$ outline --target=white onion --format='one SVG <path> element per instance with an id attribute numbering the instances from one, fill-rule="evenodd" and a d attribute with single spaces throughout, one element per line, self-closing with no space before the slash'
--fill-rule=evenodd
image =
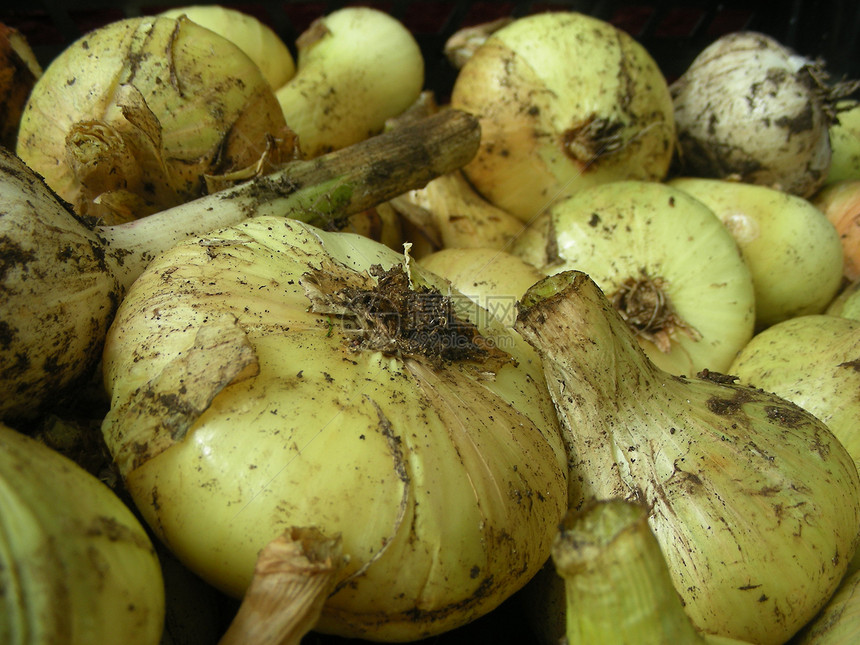
<path id="1" fill-rule="evenodd" d="M 680 164 L 683 173 L 695 176 L 718 178 L 736 177 L 743 181 L 775 187 L 803 197 L 811 196 L 826 180 L 831 161 L 829 129 L 835 117 L 834 100 L 850 86 L 828 86 L 826 72 L 821 64 L 800 56 L 771 37 L 755 32 L 734 32 L 718 39 L 699 54 L 680 78 L 671 85 L 680 150 Z"/>

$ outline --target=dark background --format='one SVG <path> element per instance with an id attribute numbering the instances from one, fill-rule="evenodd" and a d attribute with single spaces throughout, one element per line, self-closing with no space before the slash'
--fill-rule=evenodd
<path id="1" fill-rule="evenodd" d="M 461 2 L 441 0 L 397 0 L 373 2 L 307 1 L 278 0 L 221 4 L 253 15 L 270 26 L 292 47 L 296 37 L 317 17 L 346 5 L 367 5 L 386 11 L 399 19 L 412 31 L 423 51 L 426 63 L 426 88 L 436 91 L 441 100 L 446 99 L 457 73 L 441 53 L 445 41 L 456 29 L 505 16 L 520 16 L 553 9 L 575 10 L 603 19 L 627 31 L 644 45 L 656 60 L 670 82 L 680 75 L 698 52 L 721 34 L 742 29 L 763 31 L 808 57 L 824 59 L 832 77 L 860 78 L 860 4 L 855 1 L 804 2 L 793 0 L 778 3 L 746 1 L 648 2 L 599 0 L 533 2 Z M 121 18 L 158 13 L 168 8 L 198 3 L 193 0 L 183 3 L 101 0 L 62 2 L 58 0 L 30 0 L 14 3 L 17 7 L 0 9 L 0 21 L 18 29 L 25 35 L 44 67 L 64 47 L 91 29 Z"/>

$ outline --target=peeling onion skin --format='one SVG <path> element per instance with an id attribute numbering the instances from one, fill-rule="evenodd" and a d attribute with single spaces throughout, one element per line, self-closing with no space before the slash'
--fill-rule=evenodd
<path id="1" fill-rule="evenodd" d="M 129 221 L 207 195 L 206 176 L 218 177 L 254 168 L 266 154 L 266 164 L 291 160 L 295 143 L 273 91 L 255 63 L 231 41 L 185 18 L 142 17 L 116 21 L 90 32 L 67 47 L 51 62 L 35 85 L 22 115 L 16 153 L 81 215 L 100 217 L 107 225 Z"/>
<path id="2" fill-rule="evenodd" d="M 814 63 L 797 55 L 769 36 L 754 32 L 735 32 L 720 38 L 703 50 L 671 88 L 680 151 L 679 164 L 681 174 L 712 178 L 738 178 L 743 181 L 773 187 L 804 197 L 812 196 L 826 181 L 831 161 L 829 130 L 834 116 L 824 88 L 818 85 L 822 70 L 810 71 Z"/>
<path id="3" fill-rule="evenodd" d="M 182 14 L 194 22 L 223 36 L 238 45 L 256 64 L 273 89 L 278 89 L 295 75 L 295 61 L 288 47 L 274 30 L 255 16 L 239 10 L 219 5 L 198 4 L 172 8 L 160 13 L 160 16 L 178 19 Z"/>
<path id="4" fill-rule="evenodd" d="M 482 127 L 482 144 L 474 160 L 463 169 L 468 179 L 487 200 L 527 222 L 549 204 L 584 187 L 619 179 L 661 180 L 667 174 L 676 143 L 672 103 L 667 82 L 650 54 L 625 32 L 602 20 L 575 12 L 548 12 L 521 18 L 491 34 L 460 69 L 452 91 L 451 105 L 477 115 Z"/>
<path id="5" fill-rule="evenodd" d="M 487 612 L 522 586 L 546 561 L 558 521 L 567 509 L 566 459 L 557 421 L 537 357 L 522 338 L 463 297 L 454 300 L 486 336 L 517 359 L 482 377 L 483 364 L 458 361 L 437 368 L 418 358 L 399 357 L 368 349 L 353 352 L 338 317 L 311 305 L 306 291 L 314 276 L 331 280 L 333 286 L 358 279 L 373 262 L 388 267 L 404 263 L 404 255 L 358 235 L 327 233 L 285 218 L 260 217 L 176 247 L 156 258 L 129 290 L 106 340 L 103 366 L 112 407 L 101 428 L 131 495 L 152 528 L 185 565 L 216 587 L 239 597 L 249 585 L 258 551 L 290 525 L 315 526 L 328 535 L 340 534 L 350 562 L 324 610 L 318 631 L 382 641 L 417 640 L 458 626 Z M 411 264 L 412 279 L 448 290 L 444 280 Z M 158 390 L 170 373 L 183 385 Z"/>

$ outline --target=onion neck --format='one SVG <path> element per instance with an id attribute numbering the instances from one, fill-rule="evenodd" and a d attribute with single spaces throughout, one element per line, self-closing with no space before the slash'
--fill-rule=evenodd
<path id="1" fill-rule="evenodd" d="M 629 401 L 631 395 L 645 387 L 662 387 L 663 376 L 649 360 L 632 336 L 624 321 L 599 288 L 587 274 L 577 271 L 565 271 L 550 276 L 533 285 L 522 298 L 516 330 L 548 360 L 552 371 L 564 374 L 564 389 L 577 392 L 578 398 L 602 405 L 619 405 Z"/>
<path id="2" fill-rule="evenodd" d="M 557 571 L 564 581 L 566 597 L 566 634 L 568 643 L 600 643 L 604 645 L 620 645 L 628 643 L 705 643 L 704 639 L 695 629 L 684 611 L 679 597 L 674 588 L 658 543 L 647 524 L 647 512 L 644 507 L 616 499 L 594 503 L 576 514 L 569 514 L 553 545 L 552 556 Z"/>

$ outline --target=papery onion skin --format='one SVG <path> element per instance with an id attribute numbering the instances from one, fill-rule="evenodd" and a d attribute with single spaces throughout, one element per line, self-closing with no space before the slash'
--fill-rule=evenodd
<path id="1" fill-rule="evenodd" d="M 774 187 L 802 197 L 810 197 L 826 180 L 831 160 L 829 133 L 832 115 L 825 88 L 818 83 L 824 72 L 771 37 L 757 32 L 739 31 L 722 36 L 700 52 L 680 78 L 671 85 L 680 152 L 680 174 L 713 178 L 736 177 L 745 182 Z"/>
<path id="2" fill-rule="evenodd" d="M 80 214 L 100 217 L 108 224 L 135 219 L 207 194 L 206 178 L 255 168 L 259 162 L 277 164 L 294 156 L 294 135 L 288 130 L 273 91 L 254 62 L 232 42 L 186 19 L 144 17 L 119 20 L 92 31 L 67 47 L 46 69 L 34 87 L 22 117 L 16 152 L 30 167 L 44 176 L 48 184 Z"/>
<path id="3" fill-rule="evenodd" d="M 257 217 L 244 224 L 174 248 L 158 257 L 132 287 L 105 342 L 104 371 L 113 404 L 103 426 L 105 438 L 143 515 L 174 553 L 199 575 L 230 594 L 241 595 L 249 583 L 258 549 L 290 525 L 317 526 L 328 535 L 341 534 L 350 565 L 324 610 L 319 631 L 380 640 L 414 640 L 456 627 L 490 610 L 524 584 L 546 560 L 555 527 L 566 507 L 567 491 L 562 443 L 538 362 L 522 339 L 463 298 L 456 301 L 495 345 L 518 360 L 499 365 L 453 361 L 449 366 L 372 350 L 353 351 L 335 305 L 328 314 L 319 301 L 309 307 L 314 285 L 347 286 L 372 264 L 402 265 L 404 256 L 363 237 L 326 233 L 290 220 Z M 178 401 L 158 395 L 160 384 L 171 374 L 185 384 Z M 447 286 L 441 279 L 410 265 L 413 280 Z"/>
<path id="4" fill-rule="evenodd" d="M 482 145 L 474 160 L 463 169 L 467 177 L 487 200 L 527 222 L 547 205 L 586 186 L 622 179 L 658 180 L 666 177 L 676 143 L 673 112 L 668 86 L 658 66 L 645 49 L 629 35 L 606 22 L 578 12 L 546 12 L 521 18 L 491 34 L 460 69 L 452 91 L 451 106 L 471 112 L 481 119 Z"/>
<path id="5" fill-rule="evenodd" d="M 177 19 L 183 14 L 191 20 L 223 36 L 238 45 L 256 64 L 273 89 L 279 89 L 295 75 L 296 67 L 292 54 L 287 46 L 274 30 L 254 16 L 248 13 L 220 5 L 190 5 L 174 8 L 161 12 L 161 16 Z"/>
<path id="6" fill-rule="evenodd" d="M 144 527 L 111 489 L 80 466 L 36 440 L 0 422 L 0 556 L 0 640 L 4 643 L 25 643 L 29 645 L 92 645 L 96 643 L 124 643 L 128 645 L 157 645 L 161 640 L 165 614 L 165 594 L 159 560 Z"/>

